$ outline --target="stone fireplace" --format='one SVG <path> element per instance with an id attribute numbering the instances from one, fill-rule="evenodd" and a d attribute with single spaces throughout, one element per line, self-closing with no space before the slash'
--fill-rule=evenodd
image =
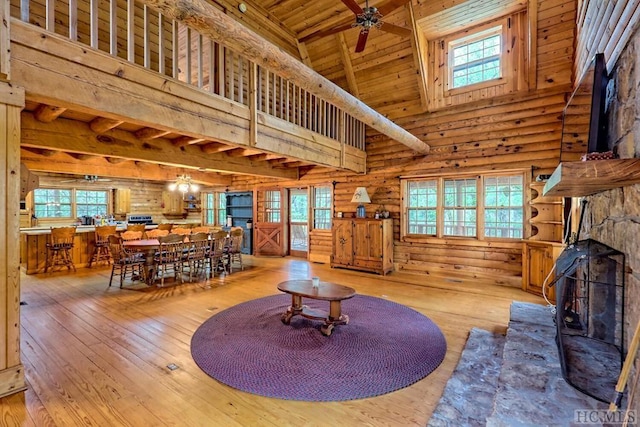
<path id="1" fill-rule="evenodd" d="M 622 367 L 624 351 L 624 282 L 625 260 L 624 254 L 595 240 L 587 239 L 569 245 L 559 257 L 556 263 L 557 277 L 555 281 L 556 291 L 556 313 L 557 341 L 563 376 L 567 382 L 579 390 L 603 402 L 608 402 L 614 389 Z"/>

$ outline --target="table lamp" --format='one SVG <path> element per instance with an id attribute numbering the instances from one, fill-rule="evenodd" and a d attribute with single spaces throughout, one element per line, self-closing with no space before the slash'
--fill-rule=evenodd
<path id="1" fill-rule="evenodd" d="M 364 203 L 371 203 L 369 196 L 365 187 L 357 187 L 352 198 L 351 203 L 359 203 L 358 207 L 357 205 L 356 216 L 358 218 L 364 218 L 366 215 L 365 210 Z"/>

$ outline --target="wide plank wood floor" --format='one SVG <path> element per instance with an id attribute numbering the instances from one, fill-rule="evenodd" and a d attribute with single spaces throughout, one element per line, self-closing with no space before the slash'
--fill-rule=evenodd
<path id="1" fill-rule="evenodd" d="M 382 276 L 339 269 L 290 258 L 259 258 L 244 256 L 245 270 L 203 282 L 172 285 L 161 288 L 138 285 L 127 288 L 107 287 L 111 270 L 107 267 L 22 277 L 21 288 L 21 353 L 29 388 L 24 392 L 0 399 L 0 425 L 17 426 L 218 426 L 424 426 L 436 406 L 447 380 L 455 367 L 471 327 L 502 332 L 506 330 L 510 303 L 515 300 L 543 303 L 542 299 L 516 289 L 492 285 L 479 279 L 469 280 L 456 276 L 428 277 L 399 273 Z M 444 362 L 428 377 L 407 388 L 374 398 L 342 402 L 303 402 L 272 399 L 241 392 L 219 383 L 202 372 L 192 360 L 190 352 L 191 336 L 201 323 L 219 311 L 248 300 L 277 293 L 276 284 L 284 280 L 312 277 L 352 286 L 359 293 L 388 299 L 411 307 L 429 317 L 440 326 L 446 337 L 448 349 Z M 177 364 L 180 369 L 170 370 L 166 365 Z"/>

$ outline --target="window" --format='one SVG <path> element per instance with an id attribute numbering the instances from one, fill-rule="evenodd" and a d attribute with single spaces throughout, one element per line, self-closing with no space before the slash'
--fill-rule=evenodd
<path id="1" fill-rule="evenodd" d="M 436 235 L 436 229 L 437 190 L 437 180 L 425 180 L 423 181 L 411 181 L 408 185 L 408 197 L 409 201 L 408 216 L 408 234 L 427 234 Z"/>
<path id="2" fill-rule="evenodd" d="M 108 195 L 107 191 L 75 190 L 76 198 L 76 216 L 94 216 L 98 215 L 105 216 L 108 212 Z"/>
<path id="3" fill-rule="evenodd" d="M 505 176 L 503 177 L 490 177 L 485 179 L 484 188 L 484 213 L 485 237 L 517 238 L 522 238 L 524 222 L 523 211 L 523 176 Z"/>
<path id="4" fill-rule="evenodd" d="M 477 34 L 470 40 L 467 38 L 451 41 L 449 49 L 449 64 L 451 88 L 457 88 L 501 78 L 501 63 L 502 27 L 498 26 L 487 31 Z"/>
<path id="5" fill-rule="evenodd" d="M 222 192 L 216 192 L 212 193 L 205 193 L 204 216 L 205 224 L 222 226 L 226 225 L 226 193 Z"/>
<path id="6" fill-rule="evenodd" d="M 447 237 L 494 238 L 522 238 L 524 229 L 524 174 L 475 176 L 466 178 L 450 178 L 446 177 L 403 180 L 403 204 L 404 218 L 402 226 L 403 235 Z"/>
<path id="7" fill-rule="evenodd" d="M 68 189 L 34 189 L 34 213 L 37 218 L 70 218 L 74 217 L 72 213 L 72 190 Z"/>
<path id="8" fill-rule="evenodd" d="M 279 190 L 266 190 L 265 193 L 264 207 L 265 211 L 265 222 L 277 223 L 281 221 L 281 194 Z"/>
<path id="9" fill-rule="evenodd" d="M 330 186 L 319 186 L 313 188 L 313 229 L 331 230 L 332 195 L 332 191 Z"/>
<path id="10" fill-rule="evenodd" d="M 444 230 L 443 234 L 446 236 L 476 236 L 477 224 L 476 216 L 477 208 L 477 183 L 475 179 L 444 180 L 444 211 Z"/>

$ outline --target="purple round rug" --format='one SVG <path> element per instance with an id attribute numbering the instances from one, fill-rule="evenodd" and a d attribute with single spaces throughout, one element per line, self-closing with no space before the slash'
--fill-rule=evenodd
<path id="1" fill-rule="evenodd" d="M 376 396 L 404 388 L 427 376 L 443 361 L 446 350 L 446 341 L 440 329 L 427 317 L 405 306 L 380 298 L 358 295 L 342 302 L 342 312 L 350 317 L 348 325 L 337 325 L 329 338 L 320 333 L 321 321 L 314 321 L 298 316 L 293 317 L 289 326 L 279 320 L 291 302 L 291 297 L 283 293 L 242 303 L 216 314 L 202 324 L 193 335 L 191 343 L 192 356 L 199 367 L 214 379 L 240 390 L 264 396 L 291 400 L 314 401 L 342 401 Z M 328 302 L 304 299 L 304 303 L 310 307 L 328 310 Z"/>

